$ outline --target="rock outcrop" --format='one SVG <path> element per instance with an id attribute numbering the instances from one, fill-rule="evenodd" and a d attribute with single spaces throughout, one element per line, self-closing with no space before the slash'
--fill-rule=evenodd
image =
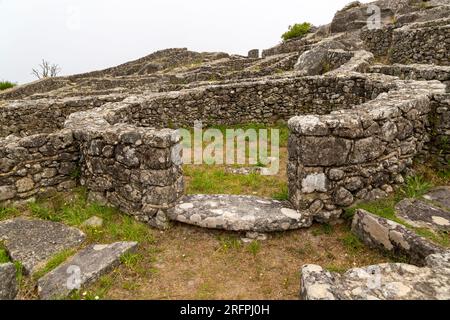
<path id="1" fill-rule="evenodd" d="M 307 265 L 302 268 L 301 281 L 301 298 L 307 300 L 446 300 L 450 299 L 450 252 L 427 256 L 425 268 L 399 263 L 389 263 L 360 268 L 352 269 L 343 274 L 332 273 L 316 265 Z"/>

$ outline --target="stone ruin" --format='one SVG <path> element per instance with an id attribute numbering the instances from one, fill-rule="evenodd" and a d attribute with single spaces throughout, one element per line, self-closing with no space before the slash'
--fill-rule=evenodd
<path id="1" fill-rule="evenodd" d="M 87 188 L 90 200 L 113 206 L 156 228 L 166 228 L 170 219 L 210 228 L 221 228 L 239 231 L 280 231 L 310 226 L 312 221 L 329 222 L 339 218 L 345 209 L 357 201 L 384 197 L 405 182 L 414 160 L 433 158 L 437 166 L 449 166 L 450 150 L 447 143 L 450 135 L 450 17 L 449 0 L 415 1 L 379 1 L 374 3 L 382 9 L 382 27 L 374 30 L 367 27 L 368 4 L 353 2 L 337 13 L 331 24 L 317 28 L 304 38 L 289 40 L 267 50 L 251 50 L 247 57 L 222 53 L 199 53 L 181 49 L 162 50 L 137 60 L 104 70 L 64 77 L 49 78 L 0 92 L 0 203 L 24 202 L 50 192 L 71 190 L 79 184 Z M 191 127 L 197 119 L 207 125 L 233 125 L 253 122 L 269 124 L 286 121 L 290 130 L 288 171 L 289 203 L 255 198 L 235 199 L 201 195 L 185 196 L 182 166 L 174 160 L 181 151 L 181 140 L 175 129 L 179 127 Z M 266 216 L 249 213 L 253 207 L 265 207 Z M 245 203 L 246 210 L 240 210 L 235 201 Z"/>

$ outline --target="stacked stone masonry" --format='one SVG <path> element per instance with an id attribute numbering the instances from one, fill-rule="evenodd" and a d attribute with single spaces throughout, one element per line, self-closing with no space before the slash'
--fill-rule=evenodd
<path id="1" fill-rule="evenodd" d="M 379 57 L 387 57 L 390 63 L 411 64 L 411 63 L 432 64 L 446 66 L 450 65 L 449 53 L 450 49 L 450 19 L 444 18 L 432 21 L 422 22 L 396 27 L 391 25 L 381 29 L 362 31 L 361 37 L 364 41 L 366 49 L 372 52 Z"/>
<path id="2" fill-rule="evenodd" d="M 385 196 L 392 191 L 395 185 L 403 183 L 403 175 L 407 173 L 415 157 L 422 151 L 424 144 L 430 141 L 429 116 L 431 112 L 433 95 L 445 92 L 445 86 L 438 81 L 428 82 L 403 81 L 393 80 L 397 88 L 381 95 L 373 100 L 349 110 L 343 110 L 327 115 L 311 115 L 294 117 L 289 122 L 290 129 L 288 175 L 290 200 L 298 210 L 309 210 L 315 214 L 316 220 L 324 222 L 339 217 L 342 212 L 342 208 L 350 206 L 357 200 L 374 199 Z"/>
<path id="3" fill-rule="evenodd" d="M 54 191 L 63 191 L 75 187 L 80 154 L 79 153 L 78 145 L 75 141 L 71 130 L 62 130 L 55 133 L 49 134 L 39 134 L 21 138 L 11 136 L 0 140 L 0 202 L 16 200 L 23 200 L 31 198 L 37 195 Z"/>

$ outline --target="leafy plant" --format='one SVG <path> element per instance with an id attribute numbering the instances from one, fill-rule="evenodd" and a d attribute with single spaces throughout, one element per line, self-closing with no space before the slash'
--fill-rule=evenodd
<path id="1" fill-rule="evenodd" d="M 290 39 L 303 37 L 308 33 L 310 32 L 312 25 L 311 23 L 305 22 L 304 23 L 296 24 L 289 26 L 289 30 L 282 35 L 282 40 L 286 41 Z"/>
<path id="2" fill-rule="evenodd" d="M 411 176 L 406 179 L 406 184 L 404 188 L 402 189 L 402 193 L 406 196 L 410 198 L 416 198 L 421 196 L 428 192 L 429 190 L 433 185 L 429 182 L 422 176 L 418 175 L 414 175 L 416 176 Z"/>

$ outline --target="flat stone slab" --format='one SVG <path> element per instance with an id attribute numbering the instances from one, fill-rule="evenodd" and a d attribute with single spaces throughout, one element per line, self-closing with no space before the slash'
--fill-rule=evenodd
<path id="1" fill-rule="evenodd" d="M 14 218 L 16 219 L 7 220 L 0 222 L 0 238 L 13 261 L 19 261 L 23 266 L 26 274 L 31 274 L 43 267 L 48 260 L 58 253 L 64 250 L 79 247 L 85 239 L 85 235 L 81 230 L 58 223 L 49 221 L 23 218 Z"/>
<path id="2" fill-rule="evenodd" d="M 388 263 L 352 269 L 343 274 L 329 272 L 317 265 L 307 265 L 302 267 L 301 284 L 301 298 L 307 300 L 450 300 L 450 250 L 446 253 L 431 255 L 426 259 L 427 266 L 422 268 L 416 266 L 399 263 Z"/>
<path id="3" fill-rule="evenodd" d="M 446 186 L 441 187 L 435 188 L 426 194 L 423 198 L 437 204 L 438 206 L 449 209 L 450 211 L 450 187 Z"/>
<path id="4" fill-rule="evenodd" d="M 14 300 L 18 292 L 18 283 L 16 277 L 16 269 L 14 264 L 10 263 L 0 264 L 0 300 Z"/>
<path id="5" fill-rule="evenodd" d="M 422 227 L 440 231 L 450 231 L 450 212 L 437 207 L 431 205 L 419 200 L 405 199 L 398 203 L 396 207 L 396 212 L 397 216 L 401 218 L 410 224 L 416 227 Z"/>
<path id="6" fill-rule="evenodd" d="M 312 217 L 305 213 L 292 209 L 289 203 L 252 196 L 222 195 L 193 195 L 185 196 L 169 213 L 169 217 L 173 220 L 201 227 L 234 231 L 273 232 L 291 230 L 311 226 L 312 222 Z"/>
<path id="7" fill-rule="evenodd" d="M 429 255 L 434 254 L 441 253 L 445 251 L 442 247 L 438 246 L 424 238 L 419 236 L 414 232 L 395 222 L 372 214 L 364 210 L 360 209 L 355 212 L 352 224 L 352 232 L 358 236 L 364 243 L 370 247 L 386 251 L 394 255 L 400 255 L 408 258 L 410 262 L 416 265 L 422 266 L 426 264 L 426 259 Z"/>
<path id="8" fill-rule="evenodd" d="M 137 242 L 118 242 L 107 245 L 90 245 L 78 253 L 66 262 L 38 280 L 38 293 L 40 298 L 44 300 L 63 298 L 67 297 L 73 290 L 77 290 L 96 281 L 103 275 L 111 271 L 120 264 L 120 257 L 136 248 Z"/>

